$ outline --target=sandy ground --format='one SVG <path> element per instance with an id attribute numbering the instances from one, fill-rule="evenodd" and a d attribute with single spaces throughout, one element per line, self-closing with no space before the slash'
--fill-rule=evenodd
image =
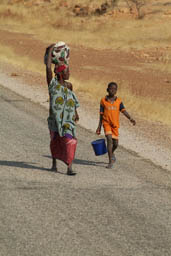
<path id="1" fill-rule="evenodd" d="M 168 132 L 165 127 L 160 124 L 156 128 L 156 124 L 144 124 L 145 121 L 139 120 L 136 126 L 134 127 L 129 123 L 121 115 L 120 141 L 120 144 L 127 149 L 134 151 L 138 154 L 146 159 L 150 160 L 163 168 L 171 171 L 171 152 L 169 140 L 164 141 L 164 137 L 159 138 L 157 135 L 159 131 Z M 32 73 L 26 72 L 25 76 L 32 77 L 30 83 L 26 83 L 26 79 L 23 77 L 14 76 L 14 71 L 17 72 L 16 68 L 1 63 L 0 68 L 0 83 L 4 86 L 17 93 L 29 99 L 34 102 L 38 102 L 38 103 L 48 109 L 48 94 L 47 87 L 42 87 L 37 84 L 36 78 L 39 79 L 38 75 Z M 94 132 L 95 132 L 98 122 L 98 106 L 97 109 L 92 108 L 91 104 L 88 105 L 86 101 L 81 93 L 79 93 L 78 96 L 81 105 L 79 109 L 79 113 L 80 117 L 79 125 Z"/>
<path id="2" fill-rule="evenodd" d="M 162 90 L 162 84 L 164 87 L 166 92 L 170 93 L 170 84 L 165 83 L 166 74 L 161 72 L 155 72 L 147 69 L 145 72 L 139 72 L 139 69 L 133 70 L 129 67 L 141 67 L 142 63 L 146 63 L 145 55 L 139 56 L 134 52 L 127 53 L 119 52 L 101 51 L 79 47 L 71 46 L 72 50 L 70 65 L 71 74 L 75 80 L 80 78 L 87 81 L 99 79 L 103 72 L 103 80 L 112 81 L 115 76 L 116 81 L 122 79 L 132 84 L 138 84 L 139 87 L 144 86 L 144 81 L 148 84 L 155 84 L 160 83 Z M 167 127 L 159 123 L 148 122 L 138 117 L 134 114 L 137 124 L 134 128 L 121 114 L 120 144 L 127 149 L 134 151 L 146 159 L 149 159 L 164 168 L 171 171 L 171 127 Z M 45 76 L 43 76 L 38 73 L 31 72 L 26 69 L 17 68 L 8 63 L 0 62 L 0 83 L 4 86 L 33 101 L 38 102 L 45 107 L 48 108 L 48 93 Z M 44 50 L 48 43 L 47 44 L 36 39 L 33 35 L 29 35 L 12 31 L 12 28 L 5 29 L 2 25 L 0 31 L 0 43 L 3 45 L 8 45 L 20 56 L 25 55 L 33 59 L 38 63 L 42 63 Z M 80 120 L 79 124 L 95 133 L 96 127 L 97 129 L 99 107 L 92 102 L 82 93 L 78 91 L 77 95 L 81 105 L 79 110 Z M 171 75 L 167 73 L 167 79 L 171 82 Z M 150 93 L 155 93 L 155 89 L 154 91 Z"/>

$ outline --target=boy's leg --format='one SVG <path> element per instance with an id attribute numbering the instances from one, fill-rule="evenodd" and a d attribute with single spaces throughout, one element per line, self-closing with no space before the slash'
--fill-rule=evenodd
<path id="1" fill-rule="evenodd" d="M 117 148 L 118 146 L 118 139 L 112 139 L 113 143 L 112 150 L 113 156 L 112 157 L 115 162 L 116 160 L 116 158 L 114 152 Z"/>
<path id="2" fill-rule="evenodd" d="M 109 164 L 108 164 L 107 168 L 112 168 L 113 166 L 114 161 L 113 158 L 113 153 L 112 148 L 113 150 L 113 144 L 112 135 L 106 135 L 107 141 L 107 147 L 109 160 Z"/>
<path id="3" fill-rule="evenodd" d="M 112 148 L 112 152 L 113 154 L 116 149 L 117 149 L 118 145 L 118 139 L 113 139 L 112 137 L 113 144 Z"/>

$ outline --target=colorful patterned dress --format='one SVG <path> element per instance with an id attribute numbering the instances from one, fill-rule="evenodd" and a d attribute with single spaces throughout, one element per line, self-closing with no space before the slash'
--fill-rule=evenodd
<path id="1" fill-rule="evenodd" d="M 50 103 L 50 107 L 48 121 L 48 126 L 50 131 L 51 139 L 50 147 L 53 158 L 59 159 L 68 164 L 69 164 L 73 161 L 75 153 L 77 143 L 76 136 L 76 127 L 75 122 L 76 114 L 76 110 L 79 106 L 79 103 L 75 94 L 70 90 L 64 86 L 60 85 L 56 77 L 52 79 L 52 80 L 49 86 Z"/>

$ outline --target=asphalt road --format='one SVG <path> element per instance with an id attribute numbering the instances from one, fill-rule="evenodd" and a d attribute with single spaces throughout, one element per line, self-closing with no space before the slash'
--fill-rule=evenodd
<path id="1" fill-rule="evenodd" d="M 66 176 L 66 166 L 60 162 L 58 167 L 59 173 L 49 172 L 51 161 L 49 147 L 49 133 L 47 127 L 47 110 L 12 92 L 0 86 L 0 256 L 96 256 L 171 256 L 171 173 L 140 157 L 135 153 L 119 147 L 116 154 L 117 160 L 114 170 L 106 170 L 107 156 L 95 157 L 91 147 L 90 142 L 98 137 L 81 127 L 77 127 L 78 143 L 76 158 L 73 165 L 78 174 L 74 177 Z"/>

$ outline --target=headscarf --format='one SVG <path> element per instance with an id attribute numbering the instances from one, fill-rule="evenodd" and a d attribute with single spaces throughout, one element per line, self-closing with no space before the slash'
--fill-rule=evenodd
<path id="1" fill-rule="evenodd" d="M 54 69 L 54 73 L 57 74 L 61 74 L 61 72 L 67 68 L 69 67 L 66 65 L 60 65 L 60 66 L 56 64 Z"/>

